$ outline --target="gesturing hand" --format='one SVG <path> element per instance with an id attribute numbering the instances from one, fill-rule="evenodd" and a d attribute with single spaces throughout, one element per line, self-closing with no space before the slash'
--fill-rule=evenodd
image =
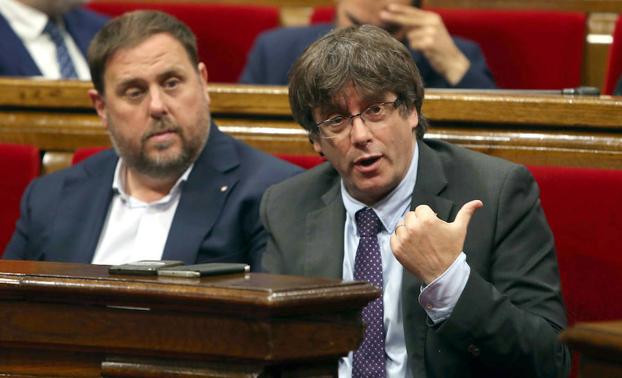
<path id="1" fill-rule="evenodd" d="M 470 62 L 457 47 L 446 28 L 440 16 L 436 13 L 419 9 L 412 6 L 400 4 L 390 4 L 380 14 L 381 19 L 386 22 L 402 26 L 410 47 L 423 53 L 430 63 L 434 70 L 444 77 L 450 84 L 455 85 L 460 81 L 470 66 Z"/>
<path id="2" fill-rule="evenodd" d="M 474 200 L 465 204 L 458 212 L 454 221 L 450 223 L 440 220 L 428 205 L 420 205 L 413 211 L 409 211 L 397 227 L 390 239 L 390 245 L 394 255 L 405 268 L 426 284 L 430 283 L 448 269 L 463 249 L 468 224 L 476 210 L 483 206 L 482 201 Z"/>

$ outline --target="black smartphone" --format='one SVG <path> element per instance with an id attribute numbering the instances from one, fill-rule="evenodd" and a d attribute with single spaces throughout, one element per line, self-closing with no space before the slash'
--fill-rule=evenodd
<path id="1" fill-rule="evenodd" d="M 158 276 L 179 277 L 199 277 L 203 276 L 225 274 L 249 272 L 250 270 L 250 266 L 243 263 L 204 263 L 202 264 L 170 267 L 159 269 L 157 272 Z"/>
<path id="2" fill-rule="evenodd" d="M 178 266 L 185 264 L 183 261 L 173 260 L 141 260 L 139 261 L 117 265 L 111 265 L 109 268 L 109 273 L 112 274 L 141 275 L 156 275 L 158 270 L 162 268 Z"/>

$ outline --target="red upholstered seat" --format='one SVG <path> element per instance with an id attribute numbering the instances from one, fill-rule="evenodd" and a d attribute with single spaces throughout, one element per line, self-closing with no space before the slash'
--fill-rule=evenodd
<path id="1" fill-rule="evenodd" d="M 529 167 L 541 189 L 541 201 L 546 215 L 555 236 L 560 273 L 564 297 L 570 324 L 580 321 L 593 321 L 617 319 L 622 318 L 622 303 L 616 299 L 622 291 L 622 281 L 619 276 L 622 271 L 622 253 L 620 253 L 620 234 L 622 230 L 622 197 L 620 193 L 622 186 L 622 170 L 607 170 L 576 168 L 548 167 Z"/>
<path id="2" fill-rule="evenodd" d="M 615 88 L 616 83 L 622 74 L 622 17 L 618 17 L 613 35 L 613 42 L 609 50 L 609 57 L 605 85 L 605 89 L 604 93 L 608 94 L 612 94 Z"/>
<path id="3" fill-rule="evenodd" d="M 581 82 L 581 72 L 584 46 L 586 14 L 575 12 L 472 9 L 429 9 L 440 14 L 451 35 L 460 36 L 477 42 L 483 51 L 497 84 L 500 88 L 515 89 L 559 89 L 579 86 Z M 329 22 L 333 19 L 334 11 L 331 7 L 320 7 L 315 9 L 311 18 L 311 22 Z"/>
<path id="4" fill-rule="evenodd" d="M 74 152 L 72 158 L 72 165 L 76 164 L 89 157 L 92 155 L 104 150 L 108 148 L 108 147 L 101 146 L 97 146 L 95 147 L 85 147 L 77 148 Z"/>
<path id="5" fill-rule="evenodd" d="M 0 176 L 2 179 L 0 182 L 0 196 L 3 200 L 3 205 L 0 214 L 0 256 L 1 256 L 15 229 L 15 223 L 19 216 L 19 204 L 24 191 L 27 185 L 40 174 L 40 157 L 38 148 L 28 145 L 22 145 L 0 144 Z"/>
<path id="6" fill-rule="evenodd" d="M 284 154 L 275 154 L 275 156 L 287 161 L 300 167 L 305 169 L 309 169 L 326 161 L 325 158 L 318 155 L 306 155 Z"/>
<path id="7" fill-rule="evenodd" d="M 111 16 L 116 16 L 128 11 L 139 9 L 154 9 L 163 11 L 173 15 L 187 24 L 196 33 L 200 60 L 206 63 L 208 70 L 210 82 L 236 82 L 246 62 L 247 55 L 257 35 L 263 31 L 280 25 L 279 11 L 277 7 L 250 5 L 234 5 L 199 3 L 149 2 L 94 2 L 87 5 L 92 9 Z"/>

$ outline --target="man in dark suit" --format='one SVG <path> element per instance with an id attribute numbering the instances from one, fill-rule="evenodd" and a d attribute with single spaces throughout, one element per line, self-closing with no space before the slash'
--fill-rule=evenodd
<path id="1" fill-rule="evenodd" d="M 74 167 L 39 178 L 31 184 L 24 195 L 15 233 L 4 254 L 4 258 L 46 260 L 106 264 L 116 264 L 145 259 L 166 259 L 181 260 L 188 264 L 204 262 L 246 262 L 255 267 L 265 244 L 265 233 L 259 221 L 258 207 L 261 196 L 268 186 L 298 172 L 298 168 L 254 149 L 222 133 L 210 119 L 206 67 L 198 61 L 195 37 L 185 24 L 162 12 L 136 11 L 112 20 L 96 35 L 89 50 L 89 63 L 95 89 L 88 91 L 96 110 L 108 131 L 115 150 L 101 153 Z"/>
<path id="2" fill-rule="evenodd" d="M 286 85 L 288 72 L 295 61 L 310 44 L 334 28 L 366 23 L 382 27 L 407 46 L 422 75 L 425 86 L 433 88 L 495 88 L 494 81 L 479 46 L 473 42 L 462 38 L 450 36 L 440 16 L 436 13 L 419 9 L 420 0 L 338 0 L 336 6 L 335 24 L 320 24 L 302 27 L 281 28 L 261 34 L 257 39 L 249 55 L 247 64 L 240 78 L 240 83 L 257 84 Z"/>
<path id="3" fill-rule="evenodd" d="M 328 162 L 268 189 L 263 197 L 260 213 L 269 236 L 261 267 L 273 273 L 366 280 L 382 288 L 382 295 L 363 310 L 363 319 L 367 326 L 361 347 L 340 362 L 339 376 L 436 377 L 561 377 L 569 373 L 569 350 L 557 340 L 566 322 L 552 235 L 540 205 L 538 186 L 525 167 L 438 141 L 422 139 L 427 125 L 421 111 L 423 95 L 422 81 L 407 49 L 383 30 L 370 26 L 337 29 L 313 44 L 294 65 L 288 89 L 294 118 L 308 131 L 315 150 L 325 156 Z"/>
<path id="4" fill-rule="evenodd" d="M 90 78 L 86 61 L 87 50 L 90 42 L 99 29 L 106 23 L 107 17 L 81 7 L 86 2 L 82 0 L 66 0 L 60 1 L 38 0 L 3 0 L 0 4 L 0 75 L 7 76 L 43 76 L 48 78 L 55 79 L 63 77 L 57 59 L 56 47 L 46 28 L 48 23 L 56 25 L 56 29 L 65 42 L 64 47 L 69 55 L 75 70 L 75 77 L 86 80 Z"/>

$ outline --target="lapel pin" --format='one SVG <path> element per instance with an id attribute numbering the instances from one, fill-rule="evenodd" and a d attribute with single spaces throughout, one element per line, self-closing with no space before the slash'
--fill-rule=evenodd
<path id="1" fill-rule="evenodd" d="M 228 187 L 227 185 L 224 185 L 220 187 L 220 192 L 224 192 L 227 191 Z"/>

